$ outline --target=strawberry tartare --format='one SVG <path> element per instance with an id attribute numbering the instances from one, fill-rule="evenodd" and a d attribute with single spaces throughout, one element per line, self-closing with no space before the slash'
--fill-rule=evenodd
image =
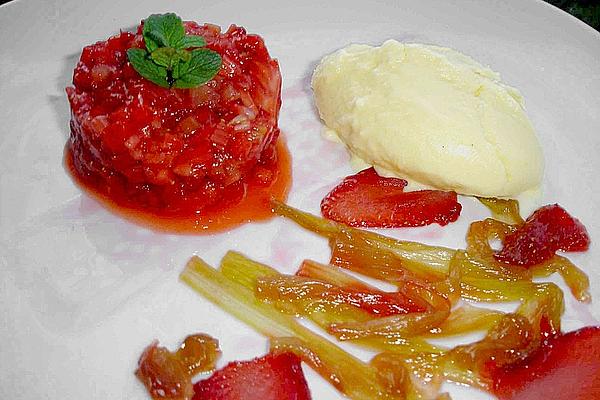
<path id="1" fill-rule="evenodd" d="M 78 182 L 90 192 L 125 215 L 168 230 L 200 230 L 225 227 L 254 219 L 253 211 L 239 212 L 230 209 L 249 201 L 251 209 L 264 204 L 265 211 L 258 218 L 267 217 L 269 197 L 284 197 L 288 186 L 285 181 L 290 171 L 281 171 L 284 146 L 278 145 L 281 78 L 278 62 L 271 58 L 261 36 L 246 33 L 244 28 L 232 25 L 225 33 L 216 25 L 180 21 L 187 37 L 200 38 L 208 51 L 217 53 L 222 61 L 214 76 L 205 83 L 194 87 L 163 87 L 145 78 L 134 67 L 128 56 L 129 49 L 151 52 L 142 22 L 135 33 L 125 32 L 84 48 L 73 75 L 73 86 L 66 89 L 71 109 L 70 137 L 66 151 L 67 164 Z M 173 49 L 171 53 L 153 51 L 151 55 L 184 54 L 184 50 Z M 187 221 L 173 225 L 176 219 Z M 170 221 L 167 226 L 156 221 Z"/>

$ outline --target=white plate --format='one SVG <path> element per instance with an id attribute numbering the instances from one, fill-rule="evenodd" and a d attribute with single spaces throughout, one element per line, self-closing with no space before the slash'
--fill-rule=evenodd
<path id="1" fill-rule="evenodd" d="M 544 148 L 546 163 L 544 203 L 559 202 L 587 225 L 593 241 L 600 240 L 600 192 L 596 180 L 600 167 L 600 35 L 568 15 L 540 1 L 352 1 L 251 2 L 151 1 L 65 1 L 21 0 L 0 7 L 0 131 L 0 221 L 1 225 L 0 328 L 0 399 L 147 399 L 133 374 L 140 351 L 154 338 L 173 348 L 187 334 L 202 330 L 220 339 L 225 361 L 250 358 L 265 353 L 266 340 L 204 300 L 176 279 L 187 258 L 196 253 L 215 264 L 227 249 L 234 249 L 291 273 L 305 257 L 326 262 L 329 255 L 326 242 L 279 218 L 263 224 L 251 224 L 221 235 L 192 237 L 159 234 L 132 225 L 110 214 L 74 187 L 62 164 L 63 147 L 68 135 L 69 111 L 64 91 L 82 47 L 133 26 L 151 13 L 173 11 L 187 19 L 212 22 L 225 26 L 235 23 L 263 36 L 273 56 L 279 58 L 284 79 L 281 125 L 293 155 L 294 182 L 288 202 L 305 210 L 317 212 L 320 199 L 344 175 L 351 172 L 344 149 L 321 138 L 319 121 L 312 106 L 309 79 L 316 62 L 325 54 L 353 42 L 377 44 L 389 38 L 453 47 L 500 72 L 506 82 L 520 89 Z M 589 252 L 571 257 L 590 274 L 595 304 L 582 306 L 566 294 L 565 330 L 598 323 L 600 294 L 599 246 L 593 244 Z M 462 248 L 468 223 L 487 214 L 473 199 L 462 199 L 464 210 L 459 222 L 443 229 L 437 226 L 389 232 L 395 236 Z M 329 385 L 307 370 L 314 399 L 342 398 Z M 457 398 L 490 398 L 474 391 L 450 386 Z"/>

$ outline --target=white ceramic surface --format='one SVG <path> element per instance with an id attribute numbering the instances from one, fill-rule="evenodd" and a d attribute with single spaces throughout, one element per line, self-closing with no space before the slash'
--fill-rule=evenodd
<path id="1" fill-rule="evenodd" d="M 147 399 L 145 392 L 133 375 L 139 353 L 154 338 L 172 348 L 187 334 L 202 330 L 220 339 L 224 353 L 221 364 L 234 359 L 246 359 L 265 353 L 266 340 L 200 297 L 178 281 L 178 274 L 189 256 L 196 253 L 215 265 L 227 249 L 234 249 L 291 273 L 304 258 L 326 261 L 329 253 L 325 241 L 280 218 L 213 236 L 181 236 L 160 234 L 132 225 L 110 214 L 76 188 L 62 166 L 63 147 L 68 135 L 69 112 L 64 90 L 83 46 L 132 27 L 150 13 L 174 11 L 186 19 L 211 22 L 226 26 L 234 22 L 263 36 L 273 56 L 279 58 L 284 79 L 281 125 L 293 155 L 294 181 L 289 203 L 316 213 L 321 197 L 342 177 L 351 172 L 345 150 L 320 138 L 320 124 L 312 105 L 309 78 L 315 64 L 325 54 L 353 42 L 377 44 L 388 38 L 453 47 L 500 72 L 507 83 L 520 89 L 543 146 L 545 156 L 544 203 L 559 202 L 586 224 L 594 242 L 589 252 L 570 257 L 590 275 L 594 304 L 580 306 L 567 293 L 564 326 L 567 330 L 598 323 L 600 316 L 600 271 L 594 260 L 599 260 L 600 220 L 600 191 L 596 180 L 600 165 L 600 35 L 568 15 L 538 0 L 377 1 L 252 1 L 142 1 L 19 0 L 0 7 L 0 289 L 0 399 Z M 488 215 L 473 199 L 463 198 L 464 211 L 459 221 L 443 229 L 437 226 L 388 232 L 393 236 L 462 248 L 468 222 Z M 309 370 L 307 373 L 315 400 L 342 398 L 325 382 Z M 488 399 L 487 395 L 448 384 L 456 399 Z M 368 358 L 370 354 L 352 349 L 360 357 Z"/>

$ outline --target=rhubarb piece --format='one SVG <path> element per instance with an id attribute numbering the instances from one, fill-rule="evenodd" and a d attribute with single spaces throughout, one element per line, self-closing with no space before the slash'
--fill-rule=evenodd
<path id="1" fill-rule="evenodd" d="M 560 274 L 571 291 L 572 295 L 579 301 L 589 303 L 591 300 L 591 296 L 588 290 L 589 288 L 589 278 L 583 271 L 567 259 L 561 256 L 556 255 L 541 265 L 537 265 L 530 268 L 535 278 L 542 277 L 546 277 L 557 271 Z"/>
<path id="2" fill-rule="evenodd" d="M 379 352 L 390 352 L 400 356 L 400 355 L 404 356 L 422 353 L 441 354 L 446 349 L 442 346 L 440 346 L 431 344 L 420 336 L 405 337 L 397 336 L 392 337 L 380 336 L 372 336 L 350 340 L 351 343 L 359 346 Z"/>
<path id="3" fill-rule="evenodd" d="M 514 313 L 506 314 L 500 318 L 497 324 L 489 330 L 487 334 L 482 340 L 469 344 L 458 346 L 448 352 L 444 356 L 446 364 L 452 367 L 458 375 L 468 372 L 478 377 L 477 386 L 489 390 L 493 382 L 484 374 L 490 366 L 502 368 L 517 364 L 528 358 L 540 348 L 546 338 L 560 332 L 560 318 L 564 308 L 562 292 L 554 283 L 546 283 L 537 285 L 536 291 L 532 296 L 524 301 Z"/>
<path id="4" fill-rule="evenodd" d="M 558 251 L 584 251 L 588 249 L 590 240 L 585 227 L 576 219 L 570 215 L 559 205 L 555 204 L 542 207 L 534 212 L 526 221 L 526 223 L 504 238 L 504 248 L 494 256 L 497 260 L 513 265 L 530 266 L 538 264 L 550 259 Z"/>
<path id="5" fill-rule="evenodd" d="M 519 225 L 523 223 L 524 221 L 520 215 L 519 203 L 515 200 L 510 200 L 494 198 L 479 198 L 477 199 L 490 210 L 494 219 L 498 220 L 505 223 Z"/>
<path id="6" fill-rule="evenodd" d="M 447 192 L 435 190 L 426 190 L 410 192 L 404 192 L 404 187 L 408 184 L 405 180 L 394 178 L 387 178 L 379 176 L 373 167 L 346 178 L 330 192 L 321 202 L 321 211 L 326 218 L 357 227 L 377 227 L 384 228 L 421 226 L 437 223 L 443 226 L 458 219 L 462 206 L 457 202 L 457 196 L 455 192 Z"/>
<path id="7" fill-rule="evenodd" d="M 451 262 L 456 256 L 462 265 L 461 296 L 470 300 L 491 302 L 521 300 L 528 296 L 535 288 L 531 281 L 533 276 L 544 277 L 554 272 L 559 272 L 570 288 L 574 296 L 581 301 L 589 301 L 589 281 L 584 273 L 566 259 L 556 256 L 544 264 L 530 268 L 502 263 L 495 259 L 490 240 L 502 240 L 516 228 L 492 218 L 472 223 L 467 234 L 467 252 L 453 250 L 414 242 L 402 241 L 372 232 L 349 227 L 296 209 L 273 199 L 271 204 L 275 213 L 290 219 L 303 227 L 329 239 L 332 250 L 331 264 L 360 273 L 367 276 L 396 284 L 407 279 L 412 279 L 439 282 L 448 278 Z"/>
<path id="8" fill-rule="evenodd" d="M 369 231 L 353 228 L 346 225 L 322 218 L 316 216 L 291 207 L 272 198 L 271 203 L 273 211 L 278 215 L 288 218 L 308 230 L 332 240 L 343 238 L 353 246 L 360 246 L 378 254 L 378 256 L 385 256 L 393 254 L 394 262 L 398 261 L 405 264 L 414 271 L 421 269 L 443 277 L 447 272 L 449 263 L 456 251 L 444 247 L 432 246 L 416 242 L 403 241 L 388 237 Z"/>
<path id="9" fill-rule="evenodd" d="M 332 250 L 330 263 L 374 278 L 393 283 L 409 280 L 418 280 L 435 281 L 443 279 L 447 274 L 449 262 L 438 263 L 431 265 L 438 260 L 434 260 L 429 265 L 421 260 L 430 255 L 415 253 L 412 257 L 404 252 L 400 253 L 386 246 L 380 246 L 362 238 L 353 239 L 343 235 L 340 235 L 330 239 L 329 243 Z M 447 253 L 445 248 L 439 248 L 440 258 L 445 257 Z M 436 248 L 432 248 L 430 252 L 435 252 Z M 438 253 L 432 256 L 437 257 Z"/>
<path id="10" fill-rule="evenodd" d="M 254 291 L 230 279 L 220 272 L 211 267 L 198 257 L 192 257 L 188 262 L 180 277 L 184 282 L 200 294 L 227 312 L 247 323 L 262 334 L 269 337 L 288 336 L 294 336 L 300 332 L 308 335 L 309 331 L 300 326 L 292 317 L 282 314 L 273 306 L 259 301 L 255 298 Z"/>
<path id="11" fill-rule="evenodd" d="M 280 275 L 278 271 L 271 267 L 261 263 L 257 262 L 246 257 L 240 253 L 233 251 L 228 251 L 222 259 L 219 268 L 220 272 L 229 279 L 244 286 L 255 292 L 257 280 L 263 277 L 276 277 Z"/>
<path id="12" fill-rule="evenodd" d="M 535 293 L 537 287 L 536 284 L 529 281 L 502 281 L 495 279 L 484 279 L 464 278 L 461 283 L 461 298 L 469 300 L 483 302 L 504 302 L 523 301 Z"/>
<path id="13" fill-rule="evenodd" d="M 407 314 L 375 318 L 362 322 L 343 322 L 331 324 L 327 331 L 341 340 L 349 340 L 372 337 L 383 337 L 388 339 L 400 337 L 410 337 L 425 333 L 438 326 L 450 316 L 450 302 L 443 296 L 436 291 L 412 282 L 406 282 L 400 290 L 410 299 L 420 300 L 421 304 L 427 305 L 427 310 L 423 312 L 414 312 Z"/>
<path id="14" fill-rule="evenodd" d="M 428 332 L 441 324 L 450 314 L 450 310 L 438 311 L 415 313 L 378 318 L 374 318 L 364 322 L 344 322 L 331 324 L 328 330 L 329 333 L 335 336 L 340 340 L 349 340 L 372 337 L 384 337 L 388 339 L 416 336 Z"/>
<path id="15" fill-rule="evenodd" d="M 297 276 L 280 275 L 276 277 L 259 278 L 257 286 L 257 297 L 264 300 L 281 304 L 288 304 L 296 310 L 304 309 L 306 314 L 310 313 L 309 309 L 317 309 L 324 308 L 333 312 L 342 305 L 355 308 L 363 311 L 372 316 L 387 316 L 423 311 L 423 309 L 403 293 L 396 292 L 392 293 L 376 290 L 345 288 L 323 281 Z"/>
<path id="16" fill-rule="evenodd" d="M 492 241 L 498 241 L 503 243 L 506 237 L 515 231 L 515 227 L 497 220 L 488 218 L 482 221 L 476 221 L 470 224 L 467 234 L 467 254 L 472 258 L 479 261 L 488 273 L 497 277 L 512 280 L 531 280 L 532 274 L 527 268 L 519 266 L 509 266 L 496 260 L 495 256 L 495 252 L 490 243 Z"/>
<path id="17" fill-rule="evenodd" d="M 414 387 L 411 381 L 410 371 L 399 356 L 387 353 L 380 353 L 373 358 L 370 363 L 378 372 L 378 377 L 383 384 L 387 387 L 387 391 L 394 394 L 396 398 L 403 399 L 407 398 L 410 392 L 414 390 Z"/>
<path id="18" fill-rule="evenodd" d="M 497 255 L 490 244 L 490 240 L 498 240 L 503 243 L 509 235 L 515 234 L 517 228 L 502 222 L 491 219 L 473 222 L 470 226 L 467 236 L 467 254 L 463 258 L 463 273 L 469 277 L 486 278 L 494 278 L 511 281 L 516 280 L 525 280 L 529 281 L 534 277 L 546 277 L 556 272 L 560 274 L 577 300 L 584 302 L 589 302 L 591 297 L 588 291 L 589 287 L 589 280 L 586 274 L 567 259 L 561 256 L 555 255 L 542 263 L 529 267 L 507 264 L 496 260 Z"/>
<path id="19" fill-rule="evenodd" d="M 221 354 L 218 341 L 210 336 L 205 334 L 195 334 L 187 337 L 175 354 L 187 370 L 189 375 L 193 376 L 198 373 L 211 371 L 214 370 L 216 363 Z"/>
<path id="20" fill-rule="evenodd" d="M 193 388 L 190 376 L 185 368 L 176 356 L 163 347 L 158 347 L 156 341 L 146 349 L 140 358 L 136 372 L 136 376 L 146 387 L 152 398 L 156 400 L 188 400 L 192 398 L 193 394 Z"/>
<path id="21" fill-rule="evenodd" d="M 163 347 L 159 347 L 156 341 L 145 349 L 139 360 L 136 375 L 145 386 L 154 400 L 188 400 L 192 398 L 193 390 L 191 378 L 195 373 L 213 370 L 220 353 L 218 346 L 218 341 L 207 335 L 201 334 L 187 336 L 177 352 L 173 353 Z"/>
<path id="22" fill-rule="evenodd" d="M 389 371 L 397 371 L 395 375 L 397 377 L 402 370 L 398 367 L 402 367 L 408 379 L 405 378 L 404 383 L 408 393 L 407 397 L 397 397 L 394 399 L 438 399 L 437 395 L 443 382 L 443 373 L 441 360 L 444 356 L 439 353 L 431 353 L 425 352 L 406 355 L 400 355 L 394 352 L 384 352 L 376 355 L 371 361 L 371 365 L 376 366 L 378 370 L 386 373 Z"/>
<path id="23" fill-rule="evenodd" d="M 343 286 L 348 288 L 374 290 L 374 287 L 348 274 L 342 268 L 328 264 L 322 264 L 312 260 L 304 260 L 295 275 L 299 276 L 316 279 L 334 284 L 338 286 Z"/>
<path id="24" fill-rule="evenodd" d="M 210 377 L 195 384 L 194 388 L 195 394 L 192 400 L 250 400 L 254 399 L 269 400 L 310 400 L 311 396 L 301 366 L 300 359 L 292 353 L 281 353 L 277 354 L 270 354 L 250 361 L 236 362 L 230 363 L 222 369 L 217 371 Z"/>
<path id="25" fill-rule="evenodd" d="M 493 392 L 502 400 L 536 400 L 540 399 L 569 400 L 600 399 L 600 327 L 587 327 L 576 331 L 554 337 L 548 340 L 546 344 L 524 362 L 504 368 L 498 369 L 493 372 Z"/>
<path id="26" fill-rule="evenodd" d="M 461 298 L 462 289 L 461 288 L 461 283 L 464 273 L 462 264 L 456 261 L 457 255 L 461 252 L 457 252 L 449 264 L 448 269 L 448 274 L 443 280 L 435 282 L 430 285 L 432 289 L 439 293 L 448 300 L 451 306 L 455 306 Z"/>
<path id="27" fill-rule="evenodd" d="M 468 304 L 465 304 L 453 310 L 447 319 L 441 324 L 435 328 L 431 329 L 430 333 L 425 336 L 438 337 L 443 337 L 464 334 L 482 330 L 486 331 L 497 324 L 504 313 L 498 311 L 476 307 Z"/>

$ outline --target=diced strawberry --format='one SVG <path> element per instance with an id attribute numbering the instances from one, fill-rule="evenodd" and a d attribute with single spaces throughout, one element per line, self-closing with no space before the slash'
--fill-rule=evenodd
<path id="1" fill-rule="evenodd" d="M 516 231 L 506 236 L 502 250 L 494 256 L 498 260 L 510 264 L 528 266 L 538 264 L 551 258 L 557 250 L 568 251 L 584 251 L 588 249 L 590 240 L 585 227 L 575 218 L 570 215 L 557 204 L 542 207 L 534 212 Z"/>
<path id="2" fill-rule="evenodd" d="M 538 400 L 542 399 L 563 400 L 585 400 L 600 399 L 600 327 L 587 327 L 554 338 L 524 363 L 507 369 L 498 370 L 493 373 L 494 389 L 495 394 L 502 400 Z"/>
<path id="3" fill-rule="evenodd" d="M 301 367 L 300 359 L 292 353 L 282 353 L 278 354 L 270 354 L 250 361 L 236 362 L 230 363 L 222 369 L 217 371 L 208 379 L 200 381 L 194 385 L 195 394 L 192 400 L 310 400 L 311 396 L 304 376 Z"/>
<path id="4" fill-rule="evenodd" d="M 460 214 L 461 206 L 457 201 L 457 193 L 432 190 L 427 190 L 408 192 L 404 192 L 404 187 L 408 184 L 404 179 L 380 177 L 372 167 L 346 178 L 329 193 L 321 202 L 321 211 L 326 218 L 352 226 L 369 227 L 410 227 L 427 225 L 433 223 L 445 225 L 456 220 Z"/>

